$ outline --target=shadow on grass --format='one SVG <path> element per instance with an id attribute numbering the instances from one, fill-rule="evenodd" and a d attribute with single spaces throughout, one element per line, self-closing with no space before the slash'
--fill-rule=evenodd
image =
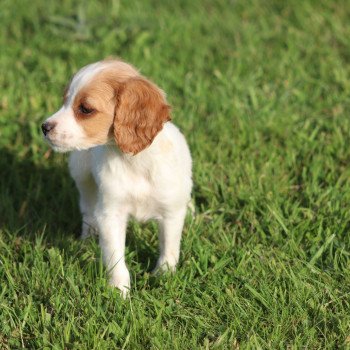
<path id="1" fill-rule="evenodd" d="M 78 193 L 68 171 L 66 156 L 56 155 L 57 161 L 47 160 L 39 164 L 28 158 L 22 158 L 3 147 L 0 151 L 0 230 L 5 231 L 9 237 L 21 237 L 25 239 L 34 241 L 39 236 L 43 237 L 43 243 L 49 246 L 55 246 L 66 251 L 71 251 L 70 242 L 73 239 L 79 240 L 81 224 L 81 218 L 78 205 Z M 135 260 L 145 268 L 156 261 L 155 249 L 150 249 L 148 242 L 140 241 L 140 237 L 135 237 L 133 230 L 134 226 L 130 224 L 128 228 L 127 243 L 130 252 L 135 252 Z"/>
<path id="2" fill-rule="evenodd" d="M 29 158 L 22 158 L 6 149 L 0 149 L 0 227 L 5 230 L 18 235 L 24 235 L 29 238 L 32 238 L 43 233 L 48 241 L 54 243 L 56 233 L 64 233 L 70 235 L 77 231 L 80 218 L 78 206 L 75 202 L 76 193 L 73 182 L 69 177 L 67 168 L 63 164 L 55 164 L 51 161 L 47 161 L 47 166 L 37 164 Z"/>

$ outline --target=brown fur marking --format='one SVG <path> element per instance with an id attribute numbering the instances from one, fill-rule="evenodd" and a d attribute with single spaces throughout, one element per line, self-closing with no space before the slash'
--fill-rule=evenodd
<path id="1" fill-rule="evenodd" d="M 163 127 L 164 123 L 171 120 L 170 115 L 170 108 L 167 104 L 160 90 L 153 84 L 147 80 L 141 77 L 135 77 L 126 82 L 122 91 L 119 97 L 119 102 L 116 109 L 116 113 L 114 121 L 114 133 L 116 141 L 119 147 L 123 152 L 128 153 L 136 154 L 150 145 L 158 133 Z"/>

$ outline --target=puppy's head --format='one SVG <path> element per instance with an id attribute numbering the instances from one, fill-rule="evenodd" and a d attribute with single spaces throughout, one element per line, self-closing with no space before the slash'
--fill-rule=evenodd
<path id="1" fill-rule="evenodd" d="M 42 130 L 47 140 L 54 150 L 62 152 L 73 150 L 86 149 L 109 142 L 114 139 L 121 151 L 125 153 L 136 154 L 150 145 L 155 137 L 162 128 L 164 123 L 170 120 L 170 109 L 166 102 L 164 92 L 139 74 L 131 65 L 115 60 L 109 60 L 92 64 L 83 68 L 73 77 L 64 94 L 64 104 L 59 110 L 42 124 Z"/>

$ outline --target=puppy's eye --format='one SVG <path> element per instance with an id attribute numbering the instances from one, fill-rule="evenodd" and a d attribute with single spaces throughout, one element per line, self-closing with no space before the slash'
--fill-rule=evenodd
<path id="1" fill-rule="evenodd" d="M 94 109 L 88 107 L 83 104 L 80 104 L 79 109 L 79 111 L 83 114 L 88 115 L 94 112 Z"/>

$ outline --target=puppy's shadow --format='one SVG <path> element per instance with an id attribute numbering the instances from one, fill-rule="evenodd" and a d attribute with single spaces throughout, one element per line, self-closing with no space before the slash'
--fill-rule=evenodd
<path id="1" fill-rule="evenodd" d="M 47 243 L 55 245 L 59 243 L 56 239 L 63 233 L 71 236 L 78 230 L 80 218 L 75 189 L 73 181 L 70 179 L 64 157 L 60 155 L 56 162 L 47 159 L 46 165 L 41 161 L 37 163 L 32 159 L 27 157 L 22 157 L 4 148 L 0 150 L 0 227 L 11 234 L 23 236 L 29 239 L 33 239 L 39 234 L 43 234 Z"/>
<path id="2" fill-rule="evenodd" d="M 37 162 L 31 158 L 23 157 L 5 148 L 0 148 L 0 230 L 4 231 L 11 239 L 19 236 L 25 239 L 34 241 L 38 236 L 42 236 L 44 244 L 57 247 L 67 252 L 71 251 L 71 240 L 79 240 L 81 225 L 81 217 L 78 205 L 78 194 L 75 185 L 68 172 L 66 155 L 51 154 L 45 162 L 41 160 Z M 149 245 L 139 241 L 140 237 L 135 237 L 134 230 L 134 225 L 129 225 L 127 239 L 128 251 L 133 252 L 134 258 L 146 269 L 156 261 L 156 249 L 150 249 Z M 55 157 L 54 161 L 50 157 Z"/>

